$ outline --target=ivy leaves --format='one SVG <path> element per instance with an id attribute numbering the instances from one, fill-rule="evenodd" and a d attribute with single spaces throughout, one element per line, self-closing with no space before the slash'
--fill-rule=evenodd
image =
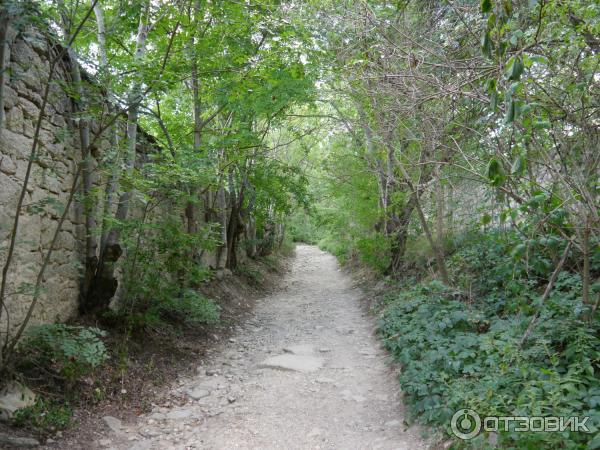
<path id="1" fill-rule="evenodd" d="M 487 176 L 492 186 L 497 187 L 501 186 L 505 182 L 506 178 L 506 173 L 500 161 L 493 157 L 488 164 L 487 172 Z"/>

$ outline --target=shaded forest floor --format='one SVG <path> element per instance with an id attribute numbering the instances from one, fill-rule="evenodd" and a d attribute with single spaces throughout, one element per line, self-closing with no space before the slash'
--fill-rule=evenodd
<path id="1" fill-rule="evenodd" d="M 129 333 L 117 328 L 110 330 L 104 341 L 110 355 L 108 361 L 94 372 L 73 385 L 43 375 L 43 369 L 25 375 L 24 382 L 34 390 L 50 407 L 41 414 L 42 426 L 34 426 L 30 423 L 17 427 L 0 424 L 0 432 L 13 436 L 34 437 L 56 448 L 90 448 L 89 443 L 105 432 L 105 424 L 101 417 L 114 416 L 133 421 L 138 416 L 151 410 L 154 404 L 164 404 L 166 394 L 179 378 L 193 375 L 204 364 L 207 353 L 212 348 L 227 340 L 237 325 L 245 320 L 253 310 L 257 298 L 277 289 L 289 263 L 287 257 L 268 257 L 260 260 L 247 260 L 237 272 L 219 271 L 212 280 L 200 286 L 199 291 L 207 297 L 215 300 L 221 308 L 221 320 L 218 325 L 206 326 L 188 326 L 177 329 L 150 329 Z M 75 325 L 98 325 L 87 321 L 78 321 Z"/>

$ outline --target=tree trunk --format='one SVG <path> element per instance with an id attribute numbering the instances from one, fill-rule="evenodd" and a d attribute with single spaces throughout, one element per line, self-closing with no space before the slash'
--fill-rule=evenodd
<path id="1" fill-rule="evenodd" d="M 217 212 L 220 225 L 221 244 L 217 251 L 217 259 L 216 264 L 217 268 L 222 268 L 222 257 L 225 251 L 225 255 L 228 247 L 227 243 L 228 241 L 228 228 L 227 207 L 227 203 L 226 199 L 225 190 L 222 182 L 220 182 L 217 192 L 217 206 L 218 210 Z"/>
<path id="2" fill-rule="evenodd" d="M 97 240 L 94 233 L 96 226 L 94 214 L 95 208 L 90 196 L 92 191 L 93 179 L 91 166 L 90 141 L 90 129 L 89 122 L 85 115 L 85 93 L 83 88 L 79 63 L 73 50 L 69 48 L 68 53 L 73 91 L 77 94 L 77 98 L 72 100 L 74 114 L 79 116 L 77 122 L 80 140 L 82 189 L 83 207 L 83 212 L 85 219 L 85 271 L 81 288 L 81 295 L 85 297 L 91 285 L 97 266 L 98 260 L 96 255 L 97 245 Z M 66 43 L 71 39 L 69 20 L 64 10 L 64 5 L 60 1 L 59 6 L 61 10 L 62 25 Z"/>
<path id="3" fill-rule="evenodd" d="M 195 50 L 196 40 L 195 35 L 192 40 L 192 46 L 191 57 L 192 61 L 191 74 L 192 94 L 194 113 L 194 142 L 193 146 L 194 154 L 199 155 L 201 148 L 201 132 L 202 124 L 201 113 L 200 92 L 198 74 L 196 48 Z M 194 234 L 198 232 L 197 221 L 197 203 L 193 200 L 188 201 L 185 209 L 185 213 L 188 225 L 187 229 L 189 234 Z M 189 193 L 191 198 L 197 195 L 196 189 L 190 188 Z M 196 17 L 199 12 L 199 2 L 196 1 L 194 7 Z"/>
<path id="4" fill-rule="evenodd" d="M 394 231 L 391 237 L 391 249 L 390 247 L 391 258 L 390 265 L 387 272 L 393 274 L 397 274 L 401 271 L 404 264 L 404 257 L 406 250 L 408 235 L 408 229 L 415 206 L 415 195 L 412 193 L 407 202 L 402 209 L 399 215 L 392 217 L 391 224 L 393 225 Z"/>
<path id="5" fill-rule="evenodd" d="M 243 200 L 243 185 L 240 189 L 240 195 L 237 197 L 233 175 L 233 171 L 229 171 L 229 186 L 231 206 L 231 210 L 227 228 L 227 247 L 226 267 L 232 270 L 237 267 L 237 242 L 239 234 L 238 228 L 239 224 L 239 216 L 240 212 L 239 207 Z"/>
<path id="6" fill-rule="evenodd" d="M 4 92 L 7 79 L 9 60 L 8 56 L 9 52 L 8 38 L 9 30 L 9 20 L 8 13 L 4 8 L 0 13 L 0 133 L 1 135 L 4 124 Z"/>
<path id="7" fill-rule="evenodd" d="M 116 264 L 122 253 L 122 249 L 119 244 L 120 232 L 119 228 L 113 227 L 108 233 L 103 251 L 100 256 L 96 272 L 88 294 L 81 304 L 81 310 L 85 313 L 93 313 L 105 310 L 108 306 L 116 291 L 118 282 L 114 275 Z M 141 100 L 141 80 L 135 80 L 128 97 L 127 132 L 127 151 L 125 159 L 125 172 L 129 176 L 133 173 L 136 157 L 137 133 L 139 104 Z M 145 53 L 145 44 L 151 26 L 144 23 L 145 10 L 141 13 L 136 41 L 136 48 L 133 60 L 138 61 Z M 120 195 L 115 217 L 119 222 L 127 219 L 133 192 L 125 191 Z"/>
<path id="8" fill-rule="evenodd" d="M 118 125 L 114 124 L 110 126 L 109 134 L 109 140 L 111 148 L 115 156 L 108 161 L 109 169 L 109 176 L 106 183 L 102 213 L 103 217 L 100 236 L 99 260 L 101 259 L 106 247 L 108 232 L 108 226 L 107 219 L 112 212 L 115 191 L 116 193 L 118 181 L 119 141 Z M 108 60 L 106 50 L 106 30 L 103 11 L 99 3 L 96 3 L 93 7 L 97 25 L 97 33 L 99 60 L 99 74 L 107 94 L 108 103 L 107 108 L 110 114 L 115 114 L 114 107 L 115 101 L 108 77 Z"/>
<path id="9" fill-rule="evenodd" d="M 439 165 L 436 168 L 435 193 L 436 215 L 436 236 L 438 245 L 440 248 L 444 248 L 444 241 L 445 237 L 444 226 L 445 197 L 444 188 L 441 178 L 441 169 Z"/>
<path id="10" fill-rule="evenodd" d="M 450 281 L 446 267 L 443 250 L 434 239 L 424 213 L 420 202 L 418 186 L 415 186 L 410 175 L 402 162 L 396 159 L 396 165 L 399 169 L 406 183 L 409 187 L 415 200 L 415 206 L 421 226 L 432 249 L 436 260 L 438 271 L 442 280 L 445 284 L 450 285 Z M 420 159 L 423 160 L 423 151 Z"/>

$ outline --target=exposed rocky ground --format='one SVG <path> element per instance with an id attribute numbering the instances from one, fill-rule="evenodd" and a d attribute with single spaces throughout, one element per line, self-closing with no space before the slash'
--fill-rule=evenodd
<path id="1" fill-rule="evenodd" d="M 227 342 L 210 350 L 198 363 L 197 374 L 181 379 L 161 404 L 154 405 L 152 412 L 132 421 L 110 416 L 103 417 L 104 432 L 86 446 L 91 449 L 230 449 L 234 448 L 265 449 L 272 448 L 401 449 L 414 450 L 428 447 L 416 429 L 405 426 L 400 396 L 392 367 L 387 364 L 387 357 L 373 335 L 373 324 L 360 304 L 361 291 L 353 286 L 349 277 L 340 271 L 334 258 L 314 247 L 301 245 L 297 249 L 297 256 L 280 289 L 259 301 L 251 318 L 241 325 Z M 46 448 L 65 448 L 63 443 L 56 442 Z"/>

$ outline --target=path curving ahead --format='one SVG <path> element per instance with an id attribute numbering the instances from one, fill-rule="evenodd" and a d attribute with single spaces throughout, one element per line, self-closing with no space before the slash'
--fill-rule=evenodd
<path id="1" fill-rule="evenodd" d="M 386 363 L 386 355 L 373 335 L 373 322 L 362 310 L 359 303 L 361 292 L 352 286 L 350 278 L 340 271 L 334 257 L 313 246 L 299 245 L 292 269 L 278 292 L 259 301 L 253 315 L 227 344 L 214 352 L 201 374 L 187 381 L 172 393 L 174 397 L 186 398 L 183 406 L 156 409 L 130 426 L 115 427 L 100 443 L 104 448 L 141 450 L 150 449 L 399 449 L 414 450 L 423 449 L 427 446 L 414 429 L 406 430 L 398 389 L 392 370 Z"/>

